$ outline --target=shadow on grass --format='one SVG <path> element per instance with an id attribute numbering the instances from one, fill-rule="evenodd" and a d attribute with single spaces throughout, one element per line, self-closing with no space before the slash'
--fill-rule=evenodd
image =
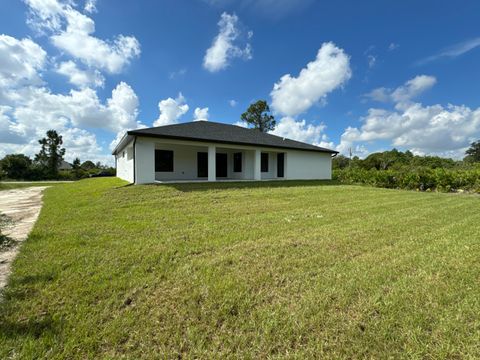
<path id="1" fill-rule="evenodd" d="M 311 187 L 339 185 L 341 184 L 337 181 L 331 180 L 282 180 L 280 181 L 252 181 L 244 182 L 246 181 L 234 182 L 215 182 L 209 183 L 205 182 L 193 183 L 180 183 L 158 184 L 155 186 L 163 186 L 170 187 L 183 192 L 203 191 L 229 189 L 250 189 L 265 188 L 265 189 L 276 188 Z"/>
<path id="2" fill-rule="evenodd" d="M 58 333 L 60 324 L 47 314 L 40 314 L 37 319 L 21 319 L 17 321 L 11 321 L 0 317 L 0 337 L 5 338 L 32 337 L 36 339 L 46 335 Z"/>

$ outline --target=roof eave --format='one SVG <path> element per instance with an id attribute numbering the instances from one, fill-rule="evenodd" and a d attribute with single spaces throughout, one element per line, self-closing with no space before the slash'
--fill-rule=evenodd
<path id="1" fill-rule="evenodd" d="M 132 130 L 127 132 L 128 135 L 135 136 L 141 136 L 153 138 L 161 138 L 170 139 L 183 140 L 203 142 L 207 142 L 220 143 L 241 145 L 248 146 L 255 146 L 273 148 L 278 148 L 294 150 L 302 151 L 321 152 L 323 153 L 338 154 L 338 152 L 333 150 L 320 148 L 316 149 L 306 149 L 298 148 L 287 146 L 269 145 L 259 144 L 254 144 L 245 142 L 231 141 L 224 141 L 209 139 L 200 139 L 191 137 L 170 135 L 156 134 L 152 134 L 144 133 L 134 130 Z"/>
<path id="2" fill-rule="evenodd" d="M 120 149 L 124 148 L 131 140 L 130 138 L 129 140 L 129 136 L 131 136 L 130 131 L 127 131 L 115 147 L 111 154 L 114 155 L 116 155 Z"/>

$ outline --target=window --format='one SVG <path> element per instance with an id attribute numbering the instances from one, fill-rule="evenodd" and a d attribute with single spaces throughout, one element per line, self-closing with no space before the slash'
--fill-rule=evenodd
<path id="1" fill-rule="evenodd" d="M 242 153 L 240 152 L 238 153 L 234 153 L 233 156 L 233 171 L 236 172 L 242 172 Z"/>
<path id="2" fill-rule="evenodd" d="M 125 151 L 123 151 L 122 154 L 122 158 L 126 157 L 125 156 Z"/>
<path id="3" fill-rule="evenodd" d="M 268 166 L 269 154 L 267 153 L 261 153 L 261 172 L 268 172 Z"/>
<path id="4" fill-rule="evenodd" d="M 167 150 L 155 150 L 155 172 L 173 172 L 174 167 L 173 164 L 173 151 Z"/>

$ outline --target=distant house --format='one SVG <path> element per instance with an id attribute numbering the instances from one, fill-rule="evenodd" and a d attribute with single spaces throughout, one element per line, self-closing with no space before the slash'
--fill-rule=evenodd
<path id="1" fill-rule="evenodd" d="M 255 129 L 249 129 L 238 126 L 208 121 L 193 122 L 127 131 L 112 153 L 115 157 L 118 177 L 136 184 L 170 181 L 195 181 L 242 180 L 331 179 L 332 158 L 338 152 L 321 147 L 268 134 Z"/>
<path id="2" fill-rule="evenodd" d="M 62 160 L 58 168 L 58 170 L 63 171 L 71 170 L 73 168 L 72 164 L 69 163 L 63 160 Z"/>

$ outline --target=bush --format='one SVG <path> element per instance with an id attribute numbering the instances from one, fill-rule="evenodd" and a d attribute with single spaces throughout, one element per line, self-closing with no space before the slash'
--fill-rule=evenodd
<path id="1" fill-rule="evenodd" d="M 398 169 L 380 170 L 373 169 L 367 170 L 360 168 L 335 169 L 333 173 L 333 178 L 343 183 L 352 184 L 365 184 L 378 187 L 428 191 L 451 192 L 461 190 L 480 193 L 480 166 L 469 168 L 440 168 L 418 167 L 414 168 L 404 167 Z"/>

